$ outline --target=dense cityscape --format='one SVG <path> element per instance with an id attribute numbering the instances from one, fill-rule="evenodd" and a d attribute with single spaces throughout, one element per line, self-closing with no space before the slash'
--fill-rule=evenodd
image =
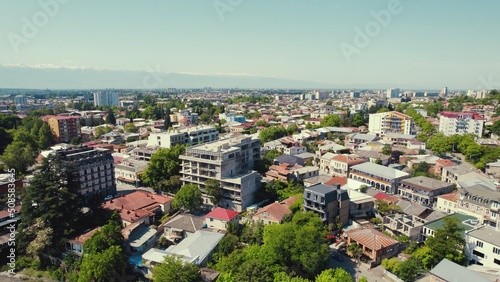
<path id="1" fill-rule="evenodd" d="M 450 91 L 445 87 L 439 91 L 385 90 L 313 90 L 171 89 L 143 91 L 131 90 L 4 90 L 0 102 L 0 131 L 2 215 L 1 247 L 5 257 L 4 274 L 21 273 L 27 277 L 44 277 L 50 281 L 263 281 L 437 281 L 453 281 L 457 275 L 480 281 L 495 281 L 500 264 L 499 170 L 500 94 L 495 90 Z"/>

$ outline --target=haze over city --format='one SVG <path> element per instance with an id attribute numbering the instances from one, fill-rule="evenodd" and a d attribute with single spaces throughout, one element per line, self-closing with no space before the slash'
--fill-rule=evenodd
<path id="1" fill-rule="evenodd" d="M 98 87 L 131 88 L 141 83 L 146 72 L 187 74 L 187 81 L 196 81 L 193 86 L 264 88 L 268 87 L 313 88 L 380 88 L 397 87 L 411 89 L 440 89 L 446 85 L 451 89 L 490 89 L 500 84 L 500 76 L 496 51 L 500 38 L 492 35 L 500 26 L 497 13 L 500 7 L 499 1 L 482 1 L 480 5 L 471 1 L 315 1 L 314 5 L 301 1 L 235 1 L 221 0 L 192 3 L 184 1 L 105 1 L 1 1 L 0 6 L 0 51 L 0 88 L 94 88 Z M 64 69 L 51 73 L 54 67 L 92 68 L 90 78 Z M 165 76 L 163 83 L 151 85 L 161 87 L 190 87 Z M 132 71 L 122 75 L 112 71 Z M 96 82 L 95 76 L 101 76 L 101 82 Z M 34 66 L 39 70 L 32 73 Z"/>

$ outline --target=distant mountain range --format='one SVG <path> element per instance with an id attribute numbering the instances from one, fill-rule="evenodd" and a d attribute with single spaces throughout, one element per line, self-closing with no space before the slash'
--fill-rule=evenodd
<path id="1" fill-rule="evenodd" d="M 220 88 L 235 88 L 252 89 L 261 88 L 302 89 L 326 89 L 334 88 L 334 86 L 320 83 L 290 79 L 245 75 L 228 75 L 224 74 L 216 75 L 171 73 L 136 71 L 106 70 L 87 68 L 80 68 L 45 66 L 5 65 L 0 65 L 0 88 L 47 89 L 101 89 L 105 88 L 128 89 L 186 88 L 201 88 L 205 87 Z"/>

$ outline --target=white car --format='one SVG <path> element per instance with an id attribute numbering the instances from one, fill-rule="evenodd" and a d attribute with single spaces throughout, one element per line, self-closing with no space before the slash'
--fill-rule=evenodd
<path id="1" fill-rule="evenodd" d="M 107 195 L 104 199 L 105 201 L 109 201 L 109 200 L 113 199 L 113 196 L 109 195 Z"/>

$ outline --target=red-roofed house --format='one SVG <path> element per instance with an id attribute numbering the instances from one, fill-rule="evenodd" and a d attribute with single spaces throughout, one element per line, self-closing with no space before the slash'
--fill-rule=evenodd
<path id="1" fill-rule="evenodd" d="M 441 195 L 437 197 L 437 201 L 436 208 L 437 210 L 445 212 L 449 214 L 454 213 L 457 211 L 457 204 L 459 201 L 460 196 L 459 192 L 454 192 L 442 195 Z"/>
<path id="2" fill-rule="evenodd" d="M 51 130 L 57 138 L 59 142 L 70 142 L 74 138 L 81 138 L 81 133 L 80 118 L 76 116 L 44 116 L 40 118 L 47 122 Z"/>
<path id="3" fill-rule="evenodd" d="M 393 196 L 380 192 L 378 192 L 374 197 L 375 199 L 380 200 L 386 201 L 389 205 L 397 203 L 399 200 L 399 198 Z"/>
<path id="4" fill-rule="evenodd" d="M 442 172 L 442 168 L 445 167 L 447 167 L 459 165 L 454 162 L 450 160 L 446 159 L 439 159 L 441 160 L 437 160 L 434 169 L 434 173 L 441 176 Z"/>
<path id="5" fill-rule="evenodd" d="M 330 160 L 330 173 L 341 176 L 345 177 L 349 177 L 349 173 L 350 167 L 359 164 L 366 162 L 368 160 L 354 156 L 341 154 L 334 157 Z"/>
<path id="6" fill-rule="evenodd" d="M 263 207 L 256 212 L 252 217 L 253 221 L 257 222 L 261 222 L 264 224 L 278 223 L 278 224 L 282 222 L 285 215 L 291 214 L 290 206 L 297 201 L 297 196 L 293 196 L 281 202 L 275 202 Z"/>
<path id="7" fill-rule="evenodd" d="M 68 250 L 73 252 L 78 255 L 81 255 L 83 252 L 83 246 L 87 240 L 91 238 L 94 233 L 101 229 L 101 227 L 98 227 L 85 233 L 72 239 L 67 242 L 66 247 Z"/>
<path id="8" fill-rule="evenodd" d="M 335 176 L 331 178 L 331 179 L 324 183 L 325 185 L 332 186 L 335 184 L 340 184 L 338 185 L 343 186 L 347 184 L 348 178 L 346 177 L 339 176 Z"/>
<path id="9" fill-rule="evenodd" d="M 399 248 L 399 242 L 396 240 L 386 235 L 381 232 L 371 228 L 357 228 L 345 232 L 347 244 L 357 243 L 361 248 L 362 254 L 368 257 L 372 260 L 371 266 L 378 265 L 385 258 L 389 258 L 398 254 Z"/>
<path id="10" fill-rule="evenodd" d="M 143 222 L 148 226 L 150 223 L 150 219 L 154 219 L 156 214 L 161 214 L 168 213 L 171 208 L 172 197 L 154 194 L 144 191 L 139 190 L 134 192 L 105 202 L 103 208 L 110 210 L 116 210 L 119 214 L 122 220 L 124 227 L 130 224 L 138 222 Z"/>
<path id="11" fill-rule="evenodd" d="M 205 221 L 208 227 L 217 229 L 226 230 L 226 227 L 228 223 L 233 222 L 238 222 L 238 215 L 239 213 L 235 211 L 218 207 L 209 212 L 205 217 Z"/>

